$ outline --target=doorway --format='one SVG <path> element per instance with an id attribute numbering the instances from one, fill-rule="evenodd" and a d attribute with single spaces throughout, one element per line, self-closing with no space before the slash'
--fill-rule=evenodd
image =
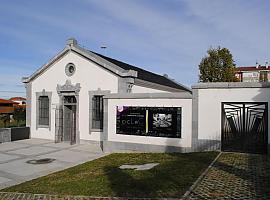
<path id="1" fill-rule="evenodd" d="M 77 115 L 76 117 L 77 104 L 76 97 L 74 96 L 64 96 L 63 109 L 63 141 L 68 142 L 72 143 L 70 144 L 75 144 L 76 142 L 76 127 Z"/>

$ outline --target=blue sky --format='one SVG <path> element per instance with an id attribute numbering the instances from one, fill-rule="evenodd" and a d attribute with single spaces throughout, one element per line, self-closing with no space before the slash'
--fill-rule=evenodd
<path id="1" fill-rule="evenodd" d="M 10 1 L 1 1 L 0 8 L 0 98 L 7 98 L 11 96 L 24 96 L 25 90 L 20 77 L 28 76 L 45 63 L 58 52 L 64 48 L 65 42 L 69 37 L 75 37 L 80 45 L 92 50 L 160 74 L 166 73 L 177 81 L 190 86 L 198 81 L 198 65 L 201 59 L 205 55 L 208 48 L 220 46 L 229 48 L 238 66 L 246 66 L 255 65 L 256 60 L 262 64 L 270 60 L 269 52 L 270 42 L 270 28 L 269 24 L 270 12 L 270 1 L 266 0 L 146 0 L 50 0 L 43 1 L 34 0 L 14 0 Z M 108 46 L 106 52 L 99 47 L 103 45 Z"/>

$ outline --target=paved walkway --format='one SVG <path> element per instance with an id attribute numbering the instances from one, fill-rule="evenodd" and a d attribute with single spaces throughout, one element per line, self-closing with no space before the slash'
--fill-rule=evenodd
<path id="1" fill-rule="evenodd" d="M 250 199 L 254 200 L 258 199 L 262 200 L 266 199 L 270 199 L 270 157 L 263 155 L 248 154 L 232 153 L 222 153 L 222 154 L 217 161 L 202 180 L 199 184 L 193 191 L 188 198 L 189 200 L 198 199 L 238 199 L 243 200 Z"/>
<path id="2" fill-rule="evenodd" d="M 94 144 L 89 144 L 71 145 L 68 143 L 59 143 L 55 144 L 54 142 L 49 140 L 33 139 L 26 140 L 22 140 L 14 142 L 4 143 L 0 144 L 0 189 L 10 186 L 18 184 L 26 181 L 58 171 L 92 160 L 96 159 L 105 155 L 101 150 L 98 145 Z M 51 158 L 56 160 L 48 164 L 29 164 L 25 162 L 33 159 L 41 159 L 44 158 Z"/>

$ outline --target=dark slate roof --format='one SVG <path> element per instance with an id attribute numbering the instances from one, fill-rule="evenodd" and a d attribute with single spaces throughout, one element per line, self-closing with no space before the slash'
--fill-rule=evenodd
<path id="1" fill-rule="evenodd" d="M 115 59 L 105 56 L 95 52 L 91 51 L 91 52 L 116 65 L 125 70 L 132 70 L 137 71 L 138 75 L 138 77 L 136 78 L 143 80 L 154 83 L 167 86 L 170 87 L 187 91 L 191 91 L 186 87 L 179 84 L 178 84 L 172 80 L 169 79 L 164 76 L 156 74 L 138 67 L 131 65 Z"/>

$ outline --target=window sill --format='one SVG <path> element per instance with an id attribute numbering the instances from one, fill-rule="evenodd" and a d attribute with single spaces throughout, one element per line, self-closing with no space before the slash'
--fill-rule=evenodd
<path id="1" fill-rule="evenodd" d="M 90 129 L 91 132 L 103 132 L 103 129 Z"/>
<path id="2" fill-rule="evenodd" d="M 50 128 L 50 126 L 48 125 L 37 125 L 37 128 Z"/>

